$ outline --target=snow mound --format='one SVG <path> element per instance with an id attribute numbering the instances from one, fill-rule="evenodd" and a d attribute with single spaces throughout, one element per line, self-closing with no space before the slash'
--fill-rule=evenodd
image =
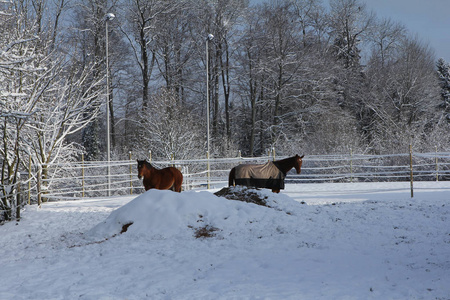
<path id="1" fill-rule="evenodd" d="M 106 239 L 122 234 L 140 236 L 147 236 L 153 239 L 165 239 L 176 236 L 203 237 L 215 237 L 223 238 L 236 232 L 237 228 L 244 231 L 251 231 L 252 223 L 267 222 L 268 226 L 276 227 L 280 217 L 288 217 L 294 214 L 295 207 L 302 207 L 299 203 L 285 195 L 277 194 L 261 190 L 251 190 L 251 193 L 257 194 L 268 203 L 267 207 L 239 201 L 231 201 L 223 197 L 219 197 L 209 192 L 203 192 L 187 191 L 180 193 L 152 189 L 142 194 L 123 206 L 112 212 L 107 219 L 87 232 L 87 237 L 95 239 Z"/>

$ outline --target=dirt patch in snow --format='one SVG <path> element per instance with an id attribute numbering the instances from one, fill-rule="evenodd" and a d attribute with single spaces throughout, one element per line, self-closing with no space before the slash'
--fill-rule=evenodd
<path id="1" fill-rule="evenodd" d="M 251 203 L 267 207 L 270 207 L 267 202 L 268 197 L 257 193 L 257 189 L 253 188 L 249 188 L 240 186 L 238 187 L 225 187 L 214 194 L 219 197 L 223 197 L 230 200 L 234 200 Z"/>

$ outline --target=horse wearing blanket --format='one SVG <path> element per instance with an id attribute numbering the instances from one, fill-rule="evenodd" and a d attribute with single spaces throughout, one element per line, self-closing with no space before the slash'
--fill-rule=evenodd
<path id="1" fill-rule="evenodd" d="M 284 189 L 284 180 L 288 171 L 295 167 L 297 174 L 300 174 L 301 170 L 303 156 L 295 155 L 295 156 L 281 160 L 271 162 L 271 161 L 261 165 L 253 164 L 241 164 L 231 169 L 229 176 L 229 186 L 239 185 L 272 189 L 272 192 L 279 193 L 280 189 Z"/>

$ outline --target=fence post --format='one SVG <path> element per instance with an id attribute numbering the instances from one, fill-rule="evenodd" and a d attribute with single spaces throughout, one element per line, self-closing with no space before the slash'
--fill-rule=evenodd
<path id="1" fill-rule="evenodd" d="M 351 174 L 350 178 L 350 182 L 353 182 L 353 152 L 351 147 L 350 149 L 350 170 Z"/>
<path id="2" fill-rule="evenodd" d="M 31 203 L 31 154 L 29 157 L 28 175 L 28 205 L 32 204 Z"/>
<path id="3" fill-rule="evenodd" d="M 435 161 L 436 167 L 436 181 L 439 181 L 439 175 L 438 171 L 439 171 L 438 159 L 437 150 L 437 146 L 435 147 L 436 149 Z"/>
<path id="4" fill-rule="evenodd" d="M 84 153 L 82 153 L 81 156 L 82 163 L 81 167 L 82 173 L 82 198 L 86 197 L 85 196 L 85 178 L 84 161 Z"/>
<path id="5" fill-rule="evenodd" d="M 41 197 L 41 168 L 42 167 L 38 166 L 37 177 L 37 194 L 38 206 L 40 209 L 42 200 Z"/>
<path id="6" fill-rule="evenodd" d="M 210 189 L 210 168 L 209 151 L 207 151 L 207 189 Z"/>
<path id="7" fill-rule="evenodd" d="M 275 147 L 272 147 L 273 161 L 275 161 Z"/>
<path id="8" fill-rule="evenodd" d="M 149 162 L 153 161 L 152 160 L 152 151 L 150 150 L 148 151 L 149 157 Z"/>
<path id="9" fill-rule="evenodd" d="M 411 198 L 413 198 L 413 168 L 412 151 L 412 145 L 410 145 L 410 180 L 411 194 Z"/>
<path id="10" fill-rule="evenodd" d="M 130 195 L 134 194 L 133 193 L 132 177 L 132 166 L 130 162 L 130 168 L 129 166 L 130 174 Z M 133 152 L 129 151 L 129 159 L 131 163 L 132 157 L 132 153 Z"/>
<path id="11" fill-rule="evenodd" d="M 19 178 L 19 179 L 16 184 L 17 184 L 16 201 L 16 220 L 19 221 L 20 221 L 20 211 L 22 202 L 21 195 L 21 183 L 20 172 L 18 176 Z"/>

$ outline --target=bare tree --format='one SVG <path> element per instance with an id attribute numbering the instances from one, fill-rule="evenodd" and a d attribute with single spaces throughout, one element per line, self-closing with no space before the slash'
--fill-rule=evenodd
<path id="1" fill-rule="evenodd" d="M 431 131 L 437 122 L 436 109 L 439 103 L 437 82 L 435 77 L 434 64 L 434 55 L 430 48 L 416 39 L 404 38 L 399 44 L 398 53 L 394 60 L 377 74 L 373 76 L 372 87 L 372 101 L 365 104 L 374 112 L 373 128 L 375 139 L 374 143 L 381 149 L 387 149 L 391 151 L 400 151 L 407 148 L 407 144 L 415 144 L 417 149 L 425 146 L 423 138 L 427 131 Z M 377 72 L 372 70 L 371 74 Z"/>
<path id="2" fill-rule="evenodd" d="M 80 0 L 73 3 L 73 7 L 72 12 L 74 16 L 72 20 L 73 24 L 70 28 L 69 34 L 65 37 L 68 44 L 72 45 L 72 54 L 78 61 L 80 65 L 93 65 L 92 81 L 95 82 L 106 78 L 106 40 L 105 42 L 106 33 L 105 29 L 106 15 L 109 12 L 114 11 L 115 1 L 103 0 Z M 85 128 L 82 133 L 82 143 L 86 150 L 88 160 L 100 158 L 101 139 L 99 139 L 102 122 L 97 118 Z M 115 92 L 111 91 L 108 102 L 110 114 L 112 145 L 115 146 L 115 109 L 113 96 Z M 111 35 L 110 39 L 112 43 L 117 36 L 112 29 L 114 26 L 109 26 Z"/>
<path id="3" fill-rule="evenodd" d="M 287 1 L 274 2 L 269 5 L 264 6 L 262 13 L 265 21 L 265 31 L 266 55 L 263 61 L 263 67 L 265 75 L 267 79 L 264 86 L 266 97 L 264 101 L 267 108 L 271 108 L 268 112 L 270 116 L 266 124 L 270 129 L 271 137 L 271 145 L 275 144 L 282 133 L 281 127 L 283 126 L 283 103 L 289 95 L 288 89 L 294 82 L 294 77 L 299 68 L 298 54 L 300 49 L 298 42 L 297 29 L 295 25 L 295 15 L 293 14 L 291 2 Z"/>
<path id="4" fill-rule="evenodd" d="M 383 19 L 377 23 L 372 30 L 372 33 L 368 39 L 373 43 L 373 52 L 371 58 L 371 63 L 378 63 L 380 68 L 384 68 L 388 64 L 392 63 L 392 60 L 395 59 L 398 50 L 402 40 L 404 40 L 406 36 L 406 28 L 402 24 L 393 22 L 391 19 Z"/>
<path id="5" fill-rule="evenodd" d="M 252 156 L 257 153 L 257 140 L 258 102 L 262 85 L 262 79 L 260 66 L 264 48 L 263 39 L 261 35 L 261 29 L 263 21 L 259 17 L 258 8 L 252 8 L 248 13 L 246 17 L 246 23 L 242 34 L 242 38 L 238 43 L 238 54 L 236 63 L 239 65 L 238 76 L 238 93 L 242 100 L 242 104 L 238 105 L 235 113 L 241 120 L 236 122 L 235 130 L 242 133 L 238 137 L 240 140 L 240 146 L 246 155 Z"/>
<path id="6" fill-rule="evenodd" d="M 203 134 L 198 122 L 198 117 L 193 114 L 184 105 L 179 105 L 177 94 L 164 88 L 153 95 L 149 105 L 141 114 L 141 140 L 145 145 L 142 149 L 151 149 L 155 156 L 170 160 L 173 156 L 177 159 L 183 159 L 195 157 L 202 157 L 204 153 L 201 146 L 203 143 Z"/>
<path id="7" fill-rule="evenodd" d="M 123 33 L 129 41 L 129 46 L 133 49 L 133 53 L 139 69 L 141 77 L 142 106 L 145 109 L 149 104 L 150 91 L 149 93 L 150 83 L 156 62 L 157 55 L 156 51 L 155 40 L 158 37 L 160 28 L 157 27 L 158 19 L 162 15 L 172 11 L 170 1 L 125 0 L 123 4 L 125 13 L 124 18 L 128 22 L 121 26 Z"/>
<path id="8" fill-rule="evenodd" d="M 293 0 L 293 6 L 294 12 L 297 17 L 298 26 L 301 31 L 301 37 L 304 48 L 311 44 L 317 44 L 316 41 L 321 39 L 325 30 L 324 24 L 325 26 L 324 18 L 327 17 L 323 7 L 320 3 L 320 0 Z"/>
<path id="9" fill-rule="evenodd" d="M 331 34 L 334 38 L 333 47 L 337 57 L 343 60 L 345 68 L 354 67 L 359 67 L 360 53 L 361 50 L 359 45 L 365 35 L 373 25 L 375 19 L 375 15 L 367 11 L 365 4 L 361 3 L 356 0 L 331 0 L 330 3 L 331 12 L 330 17 L 330 26 L 332 30 Z"/>
<path id="10" fill-rule="evenodd" d="M 215 38 L 208 42 L 209 47 L 208 51 L 209 63 L 208 61 L 209 87 L 210 96 L 206 98 L 210 100 L 212 127 L 212 132 L 214 148 L 223 153 L 231 150 L 231 121 L 230 108 L 232 104 L 233 67 L 234 53 L 235 48 L 229 45 L 235 45 L 237 38 L 237 30 L 246 11 L 248 5 L 247 1 L 241 0 L 228 0 L 212 1 L 202 0 L 195 3 L 194 9 L 196 20 L 191 25 L 193 26 L 191 38 L 196 42 L 199 56 L 204 62 L 205 52 L 205 44 L 206 37 L 211 33 Z M 215 144 L 215 140 L 221 141 Z"/>

